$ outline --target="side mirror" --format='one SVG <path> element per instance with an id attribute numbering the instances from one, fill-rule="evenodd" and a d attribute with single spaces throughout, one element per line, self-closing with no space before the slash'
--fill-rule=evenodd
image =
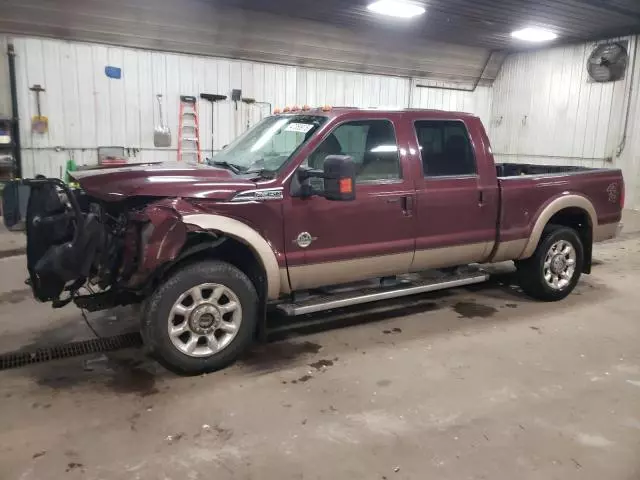
<path id="1" fill-rule="evenodd" d="M 301 183 L 296 188 L 297 192 L 294 196 L 306 198 L 316 195 L 321 196 L 332 201 L 348 201 L 355 200 L 355 165 L 351 157 L 338 155 L 330 155 L 325 158 L 322 171 L 318 169 L 300 168 L 297 172 L 297 180 Z M 320 189 L 314 188 L 310 179 L 319 178 L 324 180 L 324 188 Z"/>
<path id="2" fill-rule="evenodd" d="M 350 201 L 355 200 L 356 196 L 355 187 L 355 165 L 351 157 L 338 155 L 330 155 L 325 159 L 323 167 L 324 185 L 324 197 L 329 200 L 336 201 Z"/>
<path id="3" fill-rule="evenodd" d="M 12 231 L 21 231 L 25 230 L 25 223 L 27 206 L 30 192 L 30 187 L 16 180 L 5 183 L 2 193 L 2 214 L 4 219 L 4 223 L 7 228 Z"/>

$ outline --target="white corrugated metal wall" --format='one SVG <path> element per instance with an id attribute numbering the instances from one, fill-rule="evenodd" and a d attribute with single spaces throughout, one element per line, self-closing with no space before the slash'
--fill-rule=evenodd
<path id="1" fill-rule="evenodd" d="M 23 173 L 26 177 L 37 173 L 59 176 L 69 156 L 73 154 L 77 164 L 96 164 L 98 146 L 122 146 L 142 150 L 131 161 L 167 160 L 176 158 L 179 102 L 179 95 L 198 95 L 203 92 L 229 95 L 232 88 L 241 88 L 244 96 L 281 106 L 299 104 L 321 105 L 327 103 L 338 105 L 405 107 L 408 101 L 410 84 L 407 78 L 315 70 L 303 68 L 142 50 L 37 38 L 15 38 L 18 90 L 23 149 Z M 269 112 L 267 108 L 240 106 L 236 127 L 235 108 L 231 102 L 216 103 L 214 149 L 219 149 L 246 128 L 247 121 L 254 123 Z M 165 101 L 164 111 L 173 135 L 173 149 L 156 149 L 153 145 L 153 130 L 159 119 L 155 96 L 163 93 Z M 41 84 L 46 90 L 41 100 L 43 114 L 49 117 L 49 132 L 43 135 L 30 132 L 30 117 L 36 113 L 35 95 L 28 88 L 34 84 Z M 211 111 L 209 102 L 199 101 L 201 146 L 204 151 L 211 149 Z M 122 79 L 109 79 L 103 69 L 108 65 L 122 68 Z"/>
<path id="2" fill-rule="evenodd" d="M 575 165 L 598 167 L 617 167 L 623 170 L 627 185 L 627 207 L 640 208 L 638 173 L 640 149 L 640 135 L 630 125 L 628 145 L 619 157 L 618 150 L 622 140 L 629 88 L 632 76 L 636 85 L 640 76 L 637 71 L 633 76 L 630 68 L 623 80 L 609 83 L 596 83 L 591 81 L 587 72 L 587 60 L 596 43 L 588 43 L 508 56 L 493 86 L 493 101 L 491 119 L 488 127 L 497 161 L 531 163 Z M 640 109 L 637 101 L 630 117 L 640 123 Z M 633 55 L 636 38 L 629 38 L 629 51 Z"/>
<path id="3" fill-rule="evenodd" d="M 296 104 L 403 108 L 409 106 L 470 111 L 488 119 L 490 110 L 490 87 L 479 87 L 475 93 L 426 88 L 413 89 L 409 78 L 332 71 L 168 53 L 84 43 L 37 38 L 16 37 L 12 40 L 16 48 L 17 79 L 23 149 L 23 176 L 39 174 L 60 176 L 71 155 L 79 165 L 96 164 L 98 146 L 122 146 L 141 150 L 131 161 L 168 160 L 176 158 L 175 146 L 177 142 L 179 95 L 197 95 L 203 92 L 229 95 L 232 88 L 241 88 L 244 96 L 281 106 Z M 268 113 L 268 108 L 240 106 L 237 126 L 232 103 L 216 103 L 214 149 L 219 149 L 247 126 Z M 173 133 L 173 149 L 158 149 L 153 147 L 153 129 L 160 119 L 154 97 L 159 92 L 165 97 L 165 116 Z M 31 133 L 30 119 L 36 112 L 35 96 L 28 88 L 40 83 L 46 90 L 41 99 L 43 114 L 49 117 L 49 132 L 43 135 Z M 200 101 L 200 133 L 202 150 L 211 150 L 211 103 Z M 122 80 L 109 79 L 103 69 L 108 65 L 122 68 Z"/>
<path id="4" fill-rule="evenodd" d="M 0 35 L 0 116 L 6 116 L 8 117 L 12 115 L 11 108 L 11 101 L 9 77 L 9 71 L 7 51 L 7 35 Z"/>
<path id="5" fill-rule="evenodd" d="M 418 79 L 413 80 L 411 107 L 416 108 L 432 109 L 473 113 L 477 115 L 481 118 L 485 125 L 489 125 L 491 117 L 492 101 L 492 86 L 478 86 L 472 91 L 445 88 L 451 85 L 443 82 L 428 82 L 429 86 L 438 88 L 431 88 L 420 86 L 427 83 Z"/>
<path id="6" fill-rule="evenodd" d="M 600 84 L 588 80 L 585 63 L 595 43 L 556 48 L 509 56 L 493 86 L 480 85 L 473 92 L 416 86 L 425 83 L 433 87 L 449 86 L 419 79 L 333 71 L 196 56 L 39 38 L 16 37 L 12 40 L 16 48 L 17 78 L 23 146 L 23 175 L 61 175 L 67 160 L 73 155 L 78 164 L 96 164 L 98 146 L 122 146 L 141 150 L 131 161 L 167 160 L 175 158 L 175 149 L 156 149 L 153 145 L 153 130 L 159 119 L 154 95 L 161 92 L 165 97 L 165 115 L 176 140 L 179 95 L 205 92 L 229 95 L 232 88 L 241 88 L 245 96 L 280 106 L 298 104 L 429 108 L 471 112 L 480 116 L 487 127 L 498 161 L 621 167 L 627 181 L 627 206 L 640 209 L 640 88 L 636 88 L 633 99 L 626 148 L 617 156 L 622 137 L 631 75 L 630 70 L 623 81 Z M 227 102 L 216 105 L 214 150 L 230 142 L 235 135 L 267 113 L 267 109 L 241 107 L 236 127 L 233 104 Z M 48 90 L 42 97 L 43 113 L 50 118 L 50 129 L 47 135 L 30 134 L 30 118 L 36 112 L 35 97 L 28 87 L 38 83 Z M 200 102 L 201 138 L 203 151 L 211 150 L 211 111 L 209 102 Z M 122 67 L 122 80 L 108 79 L 104 72 L 106 65 Z M 636 62 L 635 84 L 640 78 L 640 62 Z"/>
<path id="7" fill-rule="evenodd" d="M 640 210 L 640 58 L 636 63 L 633 83 L 634 87 L 632 94 L 626 141 L 624 143 L 624 148 L 620 156 L 616 161 L 616 165 L 620 166 L 623 170 L 626 186 L 626 206 L 633 209 Z"/>

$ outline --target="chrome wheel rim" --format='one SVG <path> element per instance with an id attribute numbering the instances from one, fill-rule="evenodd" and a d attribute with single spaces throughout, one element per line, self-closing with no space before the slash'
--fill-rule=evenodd
<path id="1" fill-rule="evenodd" d="M 168 333 L 173 344 L 181 353 L 193 357 L 207 357 L 219 352 L 228 346 L 236 336 L 242 320 L 242 308 L 238 297 L 231 289 L 223 285 L 212 283 L 205 283 L 193 287 L 182 294 L 172 306 L 168 320 Z"/>
<path id="2" fill-rule="evenodd" d="M 562 290 L 568 287 L 575 273 L 576 267 L 576 250 L 570 242 L 563 240 L 556 242 L 551 246 L 546 255 L 543 270 L 544 279 L 549 287 L 555 290 Z"/>

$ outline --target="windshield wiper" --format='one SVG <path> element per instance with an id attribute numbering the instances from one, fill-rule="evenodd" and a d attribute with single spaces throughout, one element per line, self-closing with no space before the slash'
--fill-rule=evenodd
<path id="1" fill-rule="evenodd" d="M 263 169 L 252 169 L 242 173 L 249 174 L 255 174 L 256 177 L 258 177 L 266 179 L 272 179 L 276 177 L 277 173 L 277 172 L 273 170 Z"/>
<path id="2" fill-rule="evenodd" d="M 223 167 L 228 169 L 237 174 L 243 173 L 243 171 L 239 165 L 235 165 L 226 161 L 214 160 L 209 162 L 210 165 Z"/>

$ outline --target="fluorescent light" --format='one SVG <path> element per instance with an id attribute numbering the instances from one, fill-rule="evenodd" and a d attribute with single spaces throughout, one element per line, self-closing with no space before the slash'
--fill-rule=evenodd
<path id="1" fill-rule="evenodd" d="M 548 30 L 543 29 L 539 28 L 528 27 L 517 31 L 512 32 L 512 37 L 521 40 L 532 42 L 541 42 L 550 41 L 556 39 L 558 35 Z"/>
<path id="2" fill-rule="evenodd" d="M 398 0 L 379 0 L 368 5 L 367 8 L 371 11 L 383 15 L 401 18 L 409 18 L 421 15 L 425 13 L 425 9 L 422 5 L 408 1 Z"/>

